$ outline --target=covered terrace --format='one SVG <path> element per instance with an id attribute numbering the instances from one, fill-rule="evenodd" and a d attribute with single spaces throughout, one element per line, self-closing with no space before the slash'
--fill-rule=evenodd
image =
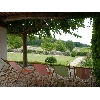
<path id="1" fill-rule="evenodd" d="M 4 23 L 9 22 L 16 22 L 17 20 L 21 20 L 20 21 L 24 19 L 26 20 L 31 19 L 49 19 L 47 20 L 52 19 L 60 19 L 75 18 L 80 18 L 95 17 L 100 16 L 100 13 L 98 12 L 93 13 L 95 12 L 0 12 L 0 58 L 7 59 L 7 35 L 8 31 L 6 30 L 11 26 L 6 26 L 6 24 Z M 33 27 L 34 29 L 34 26 L 30 26 L 32 27 L 29 27 L 23 31 L 18 32 L 17 34 L 22 34 L 23 38 L 23 66 L 27 66 L 27 44 L 26 46 L 27 38 L 27 32 L 31 30 Z M 2 69 L 3 64 L 1 60 L 0 61 L 0 66 Z M 42 25 L 39 26 L 42 27 Z M 17 26 L 19 25 L 18 23 Z M 11 33 L 14 34 L 16 33 Z"/>

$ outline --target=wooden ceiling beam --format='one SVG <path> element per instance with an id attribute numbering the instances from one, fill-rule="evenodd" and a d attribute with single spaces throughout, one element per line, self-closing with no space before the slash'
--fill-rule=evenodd
<path id="1" fill-rule="evenodd" d="M 26 19 L 57 19 L 72 18 L 84 18 L 89 17 L 100 16 L 100 13 L 98 12 L 7 12 L 3 13 L 4 12 L 0 13 L 0 20 L 5 21 L 12 21 Z"/>
<path id="2" fill-rule="evenodd" d="M 0 20 L 7 21 L 12 21 L 26 19 L 50 19 L 55 18 L 53 19 L 57 18 L 62 19 L 67 17 L 66 14 L 62 13 L 42 13 L 44 12 L 40 13 L 42 12 L 38 13 L 40 12 L 37 12 L 33 13 L 24 13 L 12 15 L 6 17 L 2 17 L 2 19 Z"/>

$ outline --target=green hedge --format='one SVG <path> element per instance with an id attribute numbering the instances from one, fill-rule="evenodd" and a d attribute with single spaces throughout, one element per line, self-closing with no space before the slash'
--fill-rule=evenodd
<path id="1" fill-rule="evenodd" d="M 13 50 L 11 49 L 7 49 L 7 52 L 13 52 Z"/>
<path id="2" fill-rule="evenodd" d="M 45 64 L 52 66 L 63 66 L 70 67 L 68 65 L 64 65 L 55 63 L 48 63 L 44 62 L 44 63 L 43 62 L 33 61 L 34 62 L 30 61 L 32 62 L 28 62 L 28 65 L 32 65 L 30 64 L 35 63 Z M 19 64 L 23 64 L 23 61 L 15 61 Z"/>
<path id="3" fill-rule="evenodd" d="M 77 52 L 77 56 L 86 56 L 88 52 Z"/>
<path id="4" fill-rule="evenodd" d="M 93 24 L 93 28 L 92 41 L 91 39 L 92 47 L 91 45 L 92 51 L 92 56 L 93 62 L 94 74 L 98 82 L 98 83 L 100 87 L 100 18 L 98 17 L 93 19 L 94 20 Z"/>

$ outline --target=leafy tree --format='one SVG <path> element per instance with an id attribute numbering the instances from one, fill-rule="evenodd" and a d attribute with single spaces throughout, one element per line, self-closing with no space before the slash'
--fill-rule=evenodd
<path id="1" fill-rule="evenodd" d="M 41 43 L 41 47 L 43 50 L 50 51 L 55 49 L 54 43 L 53 42 L 53 38 L 52 37 L 50 38 L 41 39 L 44 41 Z"/>
<path id="2" fill-rule="evenodd" d="M 75 47 L 90 47 L 90 45 L 85 44 L 78 42 L 74 42 Z"/>
<path id="3" fill-rule="evenodd" d="M 51 36 L 51 32 L 52 30 L 54 37 L 55 35 L 55 33 L 62 34 L 61 30 L 66 34 L 68 33 L 75 36 L 76 37 L 82 37 L 80 36 L 75 33 L 74 32 L 75 29 L 76 30 L 80 27 L 84 27 L 84 19 L 86 18 L 74 19 L 70 19 L 66 18 L 64 19 L 29 19 L 17 20 L 13 21 L 5 22 L 5 26 L 7 29 L 8 34 L 14 33 L 17 34 L 23 34 L 24 40 L 26 40 L 26 36 L 27 34 L 29 35 L 30 33 L 30 38 L 34 38 L 35 35 L 39 35 L 39 38 L 45 37 L 49 37 Z M 23 57 L 24 61 L 24 65 L 22 66 L 27 66 L 26 62 L 27 63 L 26 47 L 26 43 L 25 41 L 23 45 L 24 49 L 24 55 Z M 69 30 L 74 30 L 71 31 Z"/>
<path id="4" fill-rule="evenodd" d="M 12 49 L 19 48 L 23 45 L 22 42 L 22 38 L 18 35 L 14 36 L 16 35 L 11 34 L 7 35 L 8 40 L 7 38 L 7 41 L 8 47 L 10 47 Z"/>
<path id="5" fill-rule="evenodd" d="M 71 56 L 74 57 L 78 54 L 77 53 L 74 49 L 71 53 Z"/>
<path id="6" fill-rule="evenodd" d="M 55 43 L 56 50 L 58 51 L 65 52 L 66 50 L 66 48 L 62 40 L 57 40 Z"/>
<path id="7" fill-rule="evenodd" d="M 68 33 L 73 35 L 77 37 L 82 37 L 74 33 L 74 30 L 77 30 L 79 26 L 80 27 L 84 27 L 84 19 L 79 18 L 81 19 L 79 19 L 29 19 L 23 20 L 25 19 L 21 20 L 13 21 L 5 22 L 5 25 L 8 31 L 8 33 L 17 33 L 15 34 L 19 33 L 23 33 L 30 34 L 30 38 L 32 38 L 36 35 L 39 35 L 40 38 L 48 36 L 52 35 L 51 34 L 50 32 L 52 31 L 54 33 L 53 35 L 56 33 L 61 34 L 61 30 L 64 30 L 62 31 L 66 34 Z M 71 33 L 70 30 L 73 30 Z"/>
<path id="8" fill-rule="evenodd" d="M 75 46 L 73 42 L 74 41 L 69 40 L 65 42 L 66 48 L 70 50 L 71 52 Z"/>
<path id="9" fill-rule="evenodd" d="M 41 46 L 42 41 L 43 40 L 38 38 L 40 37 L 34 36 L 34 38 L 30 39 L 28 35 L 27 38 L 27 45 L 34 46 Z"/>

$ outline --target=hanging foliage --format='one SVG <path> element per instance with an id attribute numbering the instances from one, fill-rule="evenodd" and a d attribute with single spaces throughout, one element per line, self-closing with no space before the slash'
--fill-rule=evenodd
<path id="1" fill-rule="evenodd" d="M 84 18 L 80 19 L 34 19 L 28 20 L 30 19 L 24 20 L 19 20 L 15 21 L 5 22 L 8 32 L 8 33 L 12 34 L 10 33 L 17 33 L 15 34 L 23 33 L 32 34 L 29 36 L 34 37 L 34 33 L 35 35 L 39 35 L 40 38 L 43 37 L 49 36 L 50 38 L 51 34 L 51 31 L 54 32 L 54 36 L 55 34 L 56 33 L 61 34 L 61 30 L 66 34 L 68 33 L 75 36 L 76 37 L 82 37 L 80 36 L 73 32 L 73 31 L 78 29 L 80 27 L 84 27 Z M 69 30 L 73 30 L 72 32 Z"/>
<path id="2" fill-rule="evenodd" d="M 94 75 L 95 75 L 97 80 L 100 86 L 100 18 L 98 17 L 96 18 L 94 18 L 93 24 L 93 28 L 92 41 L 91 39 L 92 47 L 91 45 L 92 51 L 92 55 L 93 63 L 94 71 Z"/>

